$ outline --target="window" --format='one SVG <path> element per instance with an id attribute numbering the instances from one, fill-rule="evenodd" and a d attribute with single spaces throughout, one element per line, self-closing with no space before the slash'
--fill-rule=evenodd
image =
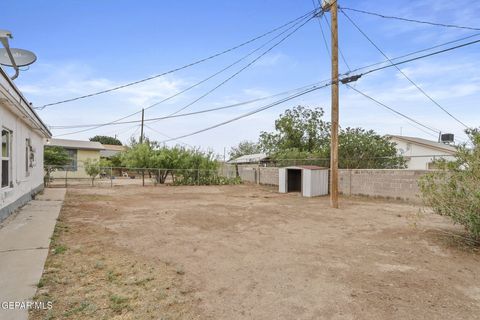
<path id="1" fill-rule="evenodd" d="M 69 156 L 70 160 L 70 165 L 69 163 L 66 167 L 66 170 L 71 171 L 77 171 L 77 150 L 75 149 L 65 149 L 67 152 Z"/>
<path id="2" fill-rule="evenodd" d="M 1 155 L 1 186 L 2 188 L 10 186 L 11 178 L 11 155 L 12 135 L 11 131 L 2 128 L 1 137 L 2 144 Z"/>

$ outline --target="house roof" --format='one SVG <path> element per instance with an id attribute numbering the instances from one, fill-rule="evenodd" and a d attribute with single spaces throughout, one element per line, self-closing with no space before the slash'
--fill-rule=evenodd
<path id="1" fill-rule="evenodd" d="M 98 142 L 88 141 L 74 140 L 64 139 L 56 139 L 52 138 L 47 141 L 46 145 L 51 146 L 56 146 L 73 149 L 95 150 L 103 150 L 105 149 L 103 145 L 102 144 Z"/>
<path id="2" fill-rule="evenodd" d="M 236 164 L 243 163 L 254 163 L 262 161 L 268 159 L 268 157 L 266 154 L 262 153 L 256 153 L 258 154 L 254 154 L 244 155 L 240 157 L 227 161 L 227 163 L 234 163 L 232 164 L 238 163 Z"/>
<path id="3" fill-rule="evenodd" d="M 100 152 L 100 156 L 102 157 L 109 158 L 121 152 L 126 150 L 128 148 L 125 146 L 119 145 L 115 145 L 103 144 L 104 150 L 101 150 Z"/>
<path id="4" fill-rule="evenodd" d="M 457 149 L 455 146 L 450 145 L 435 141 L 425 139 L 416 137 L 403 136 L 395 135 L 388 135 L 386 136 L 395 139 L 401 140 L 426 147 L 446 152 L 450 154 L 452 154 L 456 153 Z"/>
<path id="5" fill-rule="evenodd" d="M 33 108 L 31 104 L 24 96 L 7 74 L 0 66 L 0 105 L 3 105 L 17 113 L 20 112 L 23 119 L 31 126 L 39 130 L 45 138 L 50 138 L 52 135 L 48 128 Z"/>

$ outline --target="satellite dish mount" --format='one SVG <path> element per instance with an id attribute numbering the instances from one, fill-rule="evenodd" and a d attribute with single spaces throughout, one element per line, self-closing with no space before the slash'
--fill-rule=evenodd
<path id="1" fill-rule="evenodd" d="M 35 62 L 37 58 L 33 52 L 27 50 L 12 48 L 10 48 L 9 43 L 9 39 L 13 39 L 11 32 L 6 30 L 0 30 L 0 41 L 4 48 L 0 48 L 0 64 L 5 66 L 14 67 L 15 73 L 11 78 L 11 80 L 15 80 L 19 74 L 19 67 L 27 66 Z"/>

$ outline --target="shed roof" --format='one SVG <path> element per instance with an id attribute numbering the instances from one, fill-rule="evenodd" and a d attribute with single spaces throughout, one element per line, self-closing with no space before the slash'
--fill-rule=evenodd
<path id="1" fill-rule="evenodd" d="M 103 150 L 105 149 L 103 145 L 101 143 L 92 141 L 73 140 L 65 139 L 50 139 L 47 143 L 46 145 L 52 146 L 56 146 L 73 149 L 95 150 Z"/>
<path id="2" fill-rule="evenodd" d="M 322 170 L 327 169 L 329 168 L 323 167 L 312 165 L 301 165 L 299 166 L 289 166 L 284 168 L 289 169 L 299 169 L 316 170 Z"/>
<path id="3" fill-rule="evenodd" d="M 452 154 L 456 153 L 457 149 L 455 146 L 450 145 L 435 141 L 425 139 L 416 137 L 403 136 L 395 135 L 387 135 L 387 138 L 388 137 L 405 141 L 415 144 L 434 149 L 443 151 Z"/>
<path id="4" fill-rule="evenodd" d="M 232 164 L 239 163 L 254 163 L 269 159 L 268 158 L 268 156 L 264 153 L 256 153 L 258 154 L 254 154 L 244 155 L 240 157 L 227 161 L 227 163 L 234 163 Z"/>

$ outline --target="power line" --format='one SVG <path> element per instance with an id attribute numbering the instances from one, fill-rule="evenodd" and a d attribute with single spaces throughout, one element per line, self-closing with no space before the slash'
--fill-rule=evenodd
<path id="1" fill-rule="evenodd" d="M 329 48 L 325 34 L 323 30 L 322 23 L 320 22 L 324 19 L 330 30 L 331 32 L 331 28 L 327 18 L 326 18 L 324 14 L 323 14 L 319 16 L 318 17 L 318 22 L 322 36 L 325 47 L 328 55 L 331 57 L 330 49 Z M 351 71 L 350 67 L 340 47 L 339 48 L 340 55 L 341 57 L 343 62 L 349 71 L 349 74 Z M 316 8 L 315 0 L 312 0 L 312 5 L 313 3 L 314 8 Z M 321 8 L 321 4 L 319 3 L 318 3 L 320 8 Z"/>
<path id="2" fill-rule="evenodd" d="M 425 58 L 443 53 L 464 47 L 474 44 L 479 43 L 480 41 L 480 40 L 477 40 L 469 42 L 463 44 L 437 51 L 427 54 L 413 58 L 401 61 L 396 63 L 392 63 L 389 65 L 384 66 L 377 68 L 373 69 L 361 74 L 363 75 L 382 70 L 388 68 L 393 67 L 410 62 Z M 366 67 L 363 67 L 356 70 L 364 69 Z M 395 59 L 391 59 L 391 61 L 398 59 L 396 57 Z M 374 64 L 375 65 L 381 64 L 384 63 L 383 61 L 382 63 Z"/>
<path id="3" fill-rule="evenodd" d="M 409 22 L 437 26 L 451 28 L 463 29 L 470 30 L 480 31 L 480 28 L 465 26 L 450 24 L 439 23 L 406 18 L 394 16 L 390 16 L 374 12 L 345 7 L 339 7 L 340 10 L 347 10 L 356 12 L 380 17 L 386 19 L 392 19 Z"/>
<path id="4" fill-rule="evenodd" d="M 163 120 L 188 116 L 216 111 L 238 107 L 261 101 L 284 95 L 290 94 L 310 88 L 323 83 L 331 80 L 325 80 L 317 83 L 304 86 L 294 89 L 282 92 L 272 95 L 262 97 L 250 100 L 228 105 L 214 108 L 206 109 L 193 112 L 178 114 L 167 116 L 157 117 L 144 119 L 144 122 L 149 122 L 159 120 Z M 136 123 L 140 123 L 142 120 L 131 120 L 129 121 L 124 121 L 112 123 L 106 123 L 84 124 L 76 125 L 54 126 L 49 126 L 50 129 L 54 129 L 56 130 L 63 129 L 84 128 L 97 127 L 105 125 L 118 125 Z"/>
<path id="5" fill-rule="evenodd" d="M 433 50 L 434 49 L 450 44 L 455 43 L 472 38 L 480 36 L 480 32 L 475 34 L 464 37 L 459 38 L 451 41 L 446 42 L 430 47 L 422 49 L 412 52 L 393 58 L 389 59 L 393 61 L 400 59 L 420 53 Z M 353 73 L 357 71 L 365 69 L 379 65 L 384 64 L 390 62 L 387 60 L 384 61 L 375 63 L 362 67 L 357 68 L 352 70 L 351 72 Z M 455 49 L 468 45 L 472 44 L 477 42 L 469 42 L 469 43 L 454 47 L 444 51 L 440 51 L 436 53 L 434 54 L 436 54 Z M 427 57 L 431 55 L 429 55 L 425 55 L 421 57 Z M 406 60 L 406 62 L 413 61 L 411 60 Z M 387 66 L 390 67 L 391 65 Z"/>
<path id="6" fill-rule="evenodd" d="M 410 117 L 379 101 L 367 94 L 348 84 L 346 84 L 347 87 L 355 91 L 365 97 L 373 101 L 379 105 L 402 117 L 407 119 L 412 122 L 413 122 L 422 127 L 438 134 L 440 133 L 440 130 L 430 127 Z"/>
<path id="7" fill-rule="evenodd" d="M 216 128 L 252 115 L 273 107 L 280 104 L 306 94 L 320 89 L 331 85 L 331 82 L 322 86 L 317 86 L 313 88 L 306 90 L 305 91 L 285 98 L 274 102 L 265 106 L 263 106 L 254 110 L 233 118 L 203 129 L 195 131 L 194 132 L 177 137 L 162 141 L 160 143 L 164 143 L 188 137 Z"/>
<path id="8" fill-rule="evenodd" d="M 255 63 L 260 59 L 271 51 L 287 39 L 307 23 L 314 17 L 313 15 L 302 23 L 292 31 L 269 48 L 260 55 L 246 65 L 242 68 L 216 86 L 205 93 L 188 104 L 168 115 L 174 115 L 186 109 L 192 105 L 210 94 L 225 84 Z"/>
<path id="9" fill-rule="evenodd" d="M 149 129 L 150 129 L 150 130 L 159 134 L 167 138 L 172 138 L 172 137 L 151 127 L 147 125 L 144 126 Z M 187 146 L 191 148 L 195 148 L 193 146 L 187 143 L 180 140 L 177 140 L 178 142 Z"/>
<path id="10" fill-rule="evenodd" d="M 42 110 L 47 107 L 57 105 L 74 101 L 95 96 L 106 93 L 114 91 L 148 81 L 157 78 L 188 68 L 207 61 L 215 58 L 235 50 L 267 36 L 285 27 L 298 21 L 303 19 L 311 14 L 315 13 L 316 10 L 312 10 L 301 16 L 267 32 L 253 38 L 249 40 L 220 52 L 214 54 L 205 58 L 187 64 L 164 72 L 156 75 L 144 78 L 139 80 L 114 87 L 107 89 L 84 95 L 73 98 L 63 100 L 46 104 L 39 107 L 33 108 L 36 109 Z"/>
<path id="11" fill-rule="evenodd" d="M 150 109 L 162 103 L 172 99 L 196 87 L 230 68 L 248 57 L 288 31 L 292 29 L 294 30 L 289 33 L 251 62 L 208 92 L 186 106 L 175 112 L 183 110 L 212 92 L 239 74 L 277 46 L 289 37 L 314 17 L 313 15 L 304 21 L 302 20 L 273 38 L 267 42 L 236 61 L 211 75 L 187 88 L 176 93 L 160 101 L 148 106 L 144 110 Z M 141 110 L 140 110 L 105 124 L 100 125 L 96 127 L 72 132 L 62 134 L 57 136 L 70 135 L 96 129 L 108 125 L 113 124 L 142 112 Z M 301 25 L 296 27 L 299 23 Z"/>
<path id="12" fill-rule="evenodd" d="M 429 95 L 418 85 L 399 68 L 397 64 L 396 64 L 386 55 L 360 27 L 341 9 L 340 10 L 347 18 L 357 29 L 383 56 L 391 63 L 391 65 L 395 67 L 409 82 L 416 87 L 419 91 L 439 108 L 443 111 L 453 119 L 462 125 L 466 128 L 470 128 L 466 124 L 454 116 Z"/>
<path id="13" fill-rule="evenodd" d="M 192 115 L 215 111 L 225 109 L 231 108 L 267 99 L 286 94 L 292 91 L 297 91 L 307 87 L 310 87 L 314 85 L 310 85 L 269 96 L 259 98 L 239 103 L 216 108 L 209 109 L 193 112 L 147 119 L 144 121 L 150 121 L 161 120 Z M 480 42 L 480 40 L 474 41 L 448 48 L 424 55 L 410 59 L 391 64 L 367 71 L 361 74 L 361 76 L 398 65 L 421 59 L 456 49 Z M 67 129 L 71 128 L 94 127 L 91 130 L 104 126 L 131 123 L 138 123 L 142 120 L 133 120 L 131 121 L 127 121 L 119 122 L 121 121 L 96 124 L 75 125 L 69 126 L 49 126 L 53 129 Z M 442 46 L 449 43 L 456 42 L 460 40 L 464 40 L 464 38 L 457 40 L 426 49 L 424 49 L 392 59 L 391 60 L 396 60 L 402 57 L 409 56 L 416 53 L 426 51 L 436 47 Z M 358 68 L 352 71 L 361 70 L 376 65 L 381 64 L 385 62 L 380 62 L 367 66 Z M 331 80 L 327 79 L 316 84 L 320 84 Z M 347 75 L 346 73 L 341 75 L 343 76 Z"/>

